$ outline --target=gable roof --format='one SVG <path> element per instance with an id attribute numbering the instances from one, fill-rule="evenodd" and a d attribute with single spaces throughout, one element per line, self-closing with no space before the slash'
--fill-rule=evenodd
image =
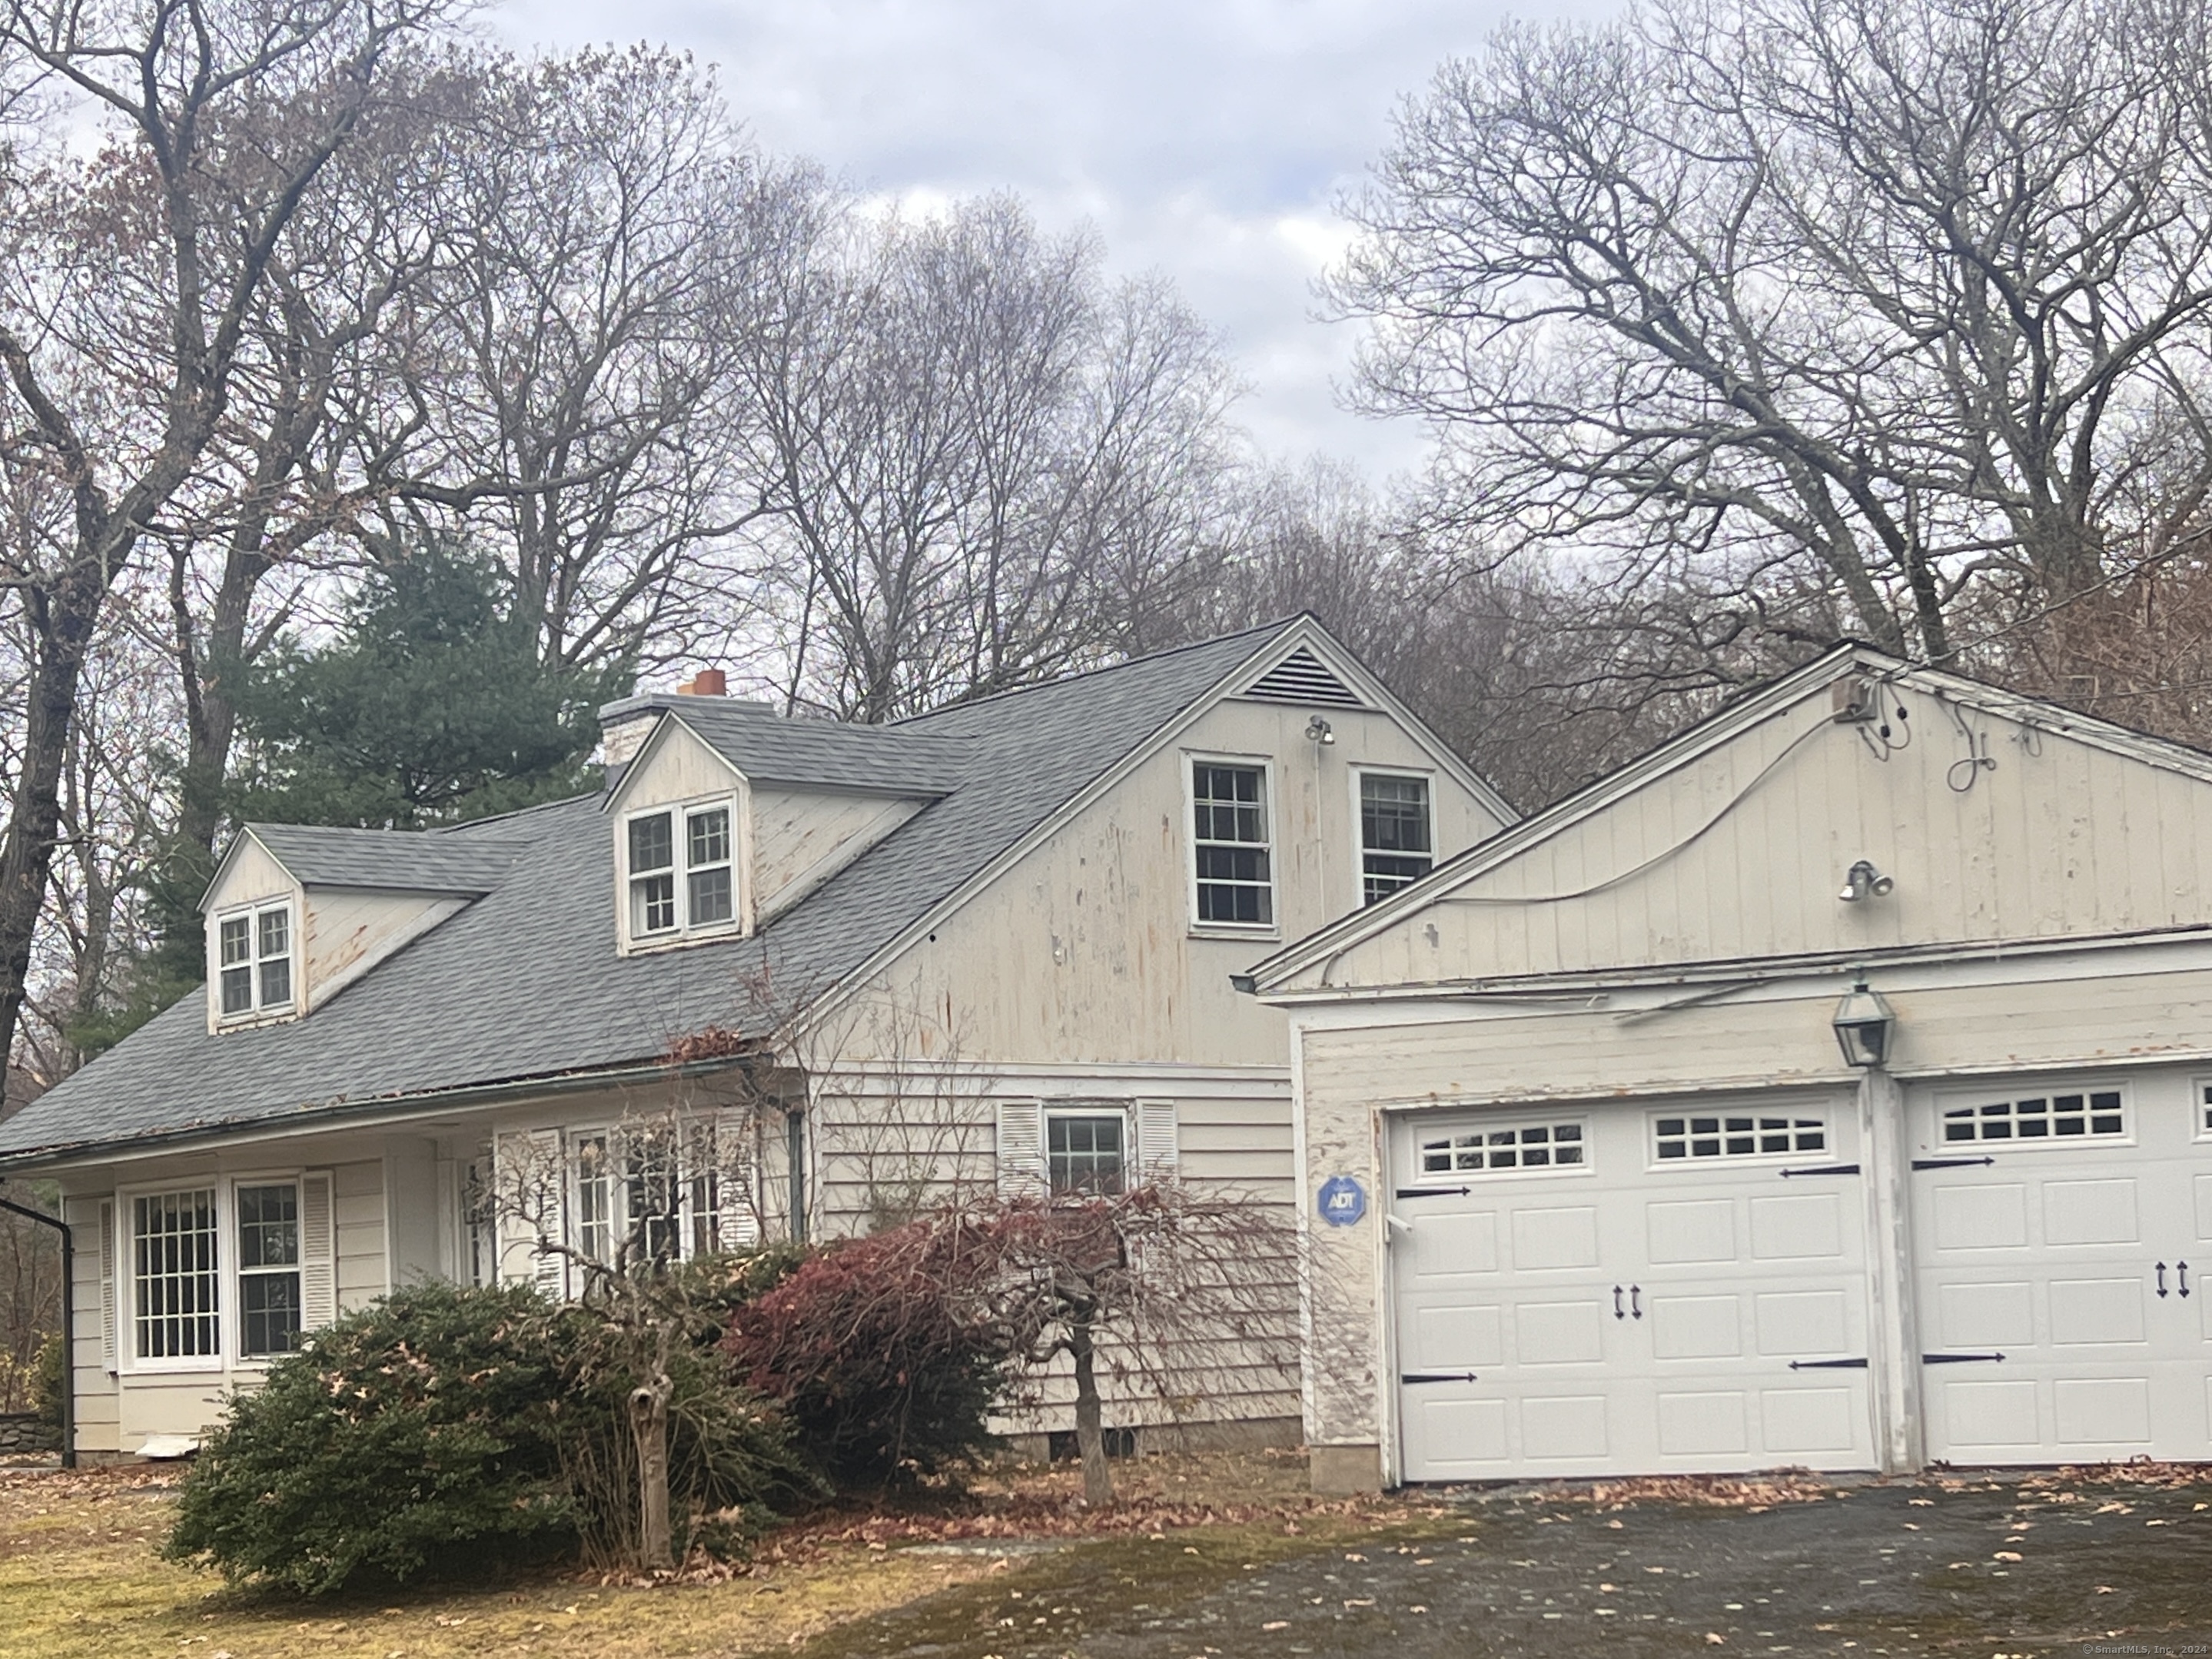
<path id="1" fill-rule="evenodd" d="M 918 738 L 917 763 L 945 793 L 750 938 L 626 957 L 616 956 L 611 842 L 597 796 L 556 803 L 478 824 L 394 837 L 395 844 L 452 860 L 512 857 L 498 884 L 302 1019 L 210 1036 L 197 990 L 0 1127 L 0 1164 L 199 1139 L 232 1129 L 299 1122 L 526 1081 L 569 1079 L 659 1063 L 675 1038 L 713 1025 L 744 1030 L 764 981 L 805 1002 L 860 977 L 1041 838 L 1073 807 L 1155 748 L 1203 706 L 1295 644 L 1322 636 L 1310 618 L 1297 618 L 920 716 L 823 755 L 842 767 L 868 746 Z M 707 724 L 754 754 L 751 710 Z"/>
<path id="2" fill-rule="evenodd" d="M 259 843 L 302 886 L 345 887 L 480 896 L 495 888 L 518 857 L 532 843 L 528 838 L 488 829 L 471 834 L 405 834 L 356 829 L 248 823 L 240 836 Z"/>
<path id="3" fill-rule="evenodd" d="M 1890 952 L 1991 941 L 2071 939 L 2212 925 L 2198 895 L 2212 895 L 2210 755 L 2035 699 L 1848 643 L 1751 691 L 1625 767 L 1440 865 L 1421 880 L 1281 950 L 1250 970 L 1252 989 L 1283 997 L 1401 992 L 1823 954 L 1863 962 Z M 1845 908 L 1834 896 L 1850 863 L 1888 847 L 1916 866 L 1899 872 L 1896 903 Z M 1884 738 L 1841 712 L 1844 681 L 1875 688 L 1887 722 L 1908 692 L 1920 695 L 1920 716 Z M 2014 742 L 1995 752 L 1984 719 L 2007 722 Z M 1741 927 L 1705 926 L 1705 916 L 1747 918 Z M 1741 954 L 1704 948 L 1733 936 Z"/>
<path id="4" fill-rule="evenodd" d="M 660 705 L 679 723 L 753 782 L 915 798 L 947 795 L 967 779 L 978 750 L 975 738 L 932 735 L 907 726 L 861 726 L 816 718 L 780 716 L 761 706 L 710 697 L 678 696 Z M 661 741 L 666 724 L 647 738 L 648 744 Z"/>

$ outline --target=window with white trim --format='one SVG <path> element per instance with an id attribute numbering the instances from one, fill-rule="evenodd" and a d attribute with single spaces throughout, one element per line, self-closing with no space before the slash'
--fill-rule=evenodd
<path id="1" fill-rule="evenodd" d="M 581 1133 L 574 1138 L 575 1170 L 574 1244 L 579 1252 L 590 1261 L 604 1265 L 612 1265 L 614 1240 L 614 1169 L 608 1133 L 603 1131 Z"/>
<path id="2" fill-rule="evenodd" d="M 1652 1121 L 1656 1158 L 1668 1162 L 1765 1156 L 1825 1151 L 1828 1145 L 1824 1118 L 1780 1115 L 1718 1114 L 1657 1116 Z"/>
<path id="3" fill-rule="evenodd" d="M 2200 1115 L 2198 1127 L 2200 1133 L 2212 1136 L 2212 1084 L 2200 1084 Z"/>
<path id="4" fill-rule="evenodd" d="M 623 839 L 629 933 L 633 941 L 647 942 L 728 927 L 736 919 L 735 835 L 732 805 L 727 801 L 684 807 L 665 807 L 637 813 L 626 819 Z"/>
<path id="5" fill-rule="evenodd" d="M 2123 1137 L 2126 1133 L 2122 1095 L 2118 1090 L 2056 1093 L 1944 1109 L 1942 1115 L 1942 1139 L 1947 1144 L 2007 1140 L 2043 1141 Z"/>
<path id="6" fill-rule="evenodd" d="M 292 1006 L 293 1000 L 292 936 L 291 906 L 286 902 L 222 915 L 216 918 L 219 1012 L 222 1018 L 230 1019 Z"/>
<path id="7" fill-rule="evenodd" d="M 303 1309 L 299 1185 L 285 1182 L 239 1186 L 234 1194 L 239 1250 L 240 1354 L 247 1358 L 278 1355 L 296 1350 L 301 1337 Z"/>
<path id="8" fill-rule="evenodd" d="M 216 1188 L 198 1188 L 137 1196 L 132 1201 L 132 1353 L 139 1361 L 210 1358 L 219 1355 L 219 1225 Z"/>
<path id="9" fill-rule="evenodd" d="M 1419 1146 L 1420 1172 L 1425 1175 L 1460 1175 L 1531 1169 L 1585 1166 L 1588 1158 L 1585 1125 L 1577 1121 L 1486 1126 L 1420 1139 Z"/>
<path id="10" fill-rule="evenodd" d="M 1127 1188 L 1127 1121 L 1121 1112 L 1051 1112 L 1046 1117 L 1046 1158 L 1048 1190 L 1053 1196 L 1087 1197 L 1119 1195 Z"/>
<path id="11" fill-rule="evenodd" d="M 646 1129 L 626 1135 L 622 1149 L 621 1216 L 608 1218 L 622 1225 L 625 1265 L 693 1259 L 732 1248 L 728 1236 L 740 1216 L 724 1214 L 726 1203 L 743 1203 L 744 1193 L 726 1191 L 723 1161 L 738 1152 L 735 1145 L 725 1146 L 714 1124 L 696 1123 L 681 1126 Z"/>
<path id="12" fill-rule="evenodd" d="M 1201 925 L 1272 927 L 1275 923 L 1267 770 L 1263 766 L 1198 759 L 1191 763 L 1194 872 L 1195 920 Z"/>
<path id="13" fill-rule="evenodd" d="M 1433 866 L 1433 839 L 1429 781 L 1423 777 L 1362 772 L 1359 776 L 1360 842 L 1363 903 L 1372 904 L 1426 874 Z"/>

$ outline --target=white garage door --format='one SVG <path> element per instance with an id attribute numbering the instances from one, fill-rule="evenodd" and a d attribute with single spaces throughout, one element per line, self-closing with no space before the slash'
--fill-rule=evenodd
<path id="1" fill-rule="evenodd" d="M 1860 1150 L 1849 1099 L 1787 1100 L 1417 1115 L 1395 1126 L 1389 1210 L 1403 1475 L 1413 1480 L 1809 1466 L 1824 1468 L 1872 1468 Z"/>
<path id="2" fill-rule="evenodd" d="M 2202 1083 L 2148 1078 L 1936 1094 L 1913 1103 L 1913 1198 L 1928 1456 L 1960 1464 L 2212 1457 L 2212 1297 L 2203 1287 L 2212 1262 L 2212 1121 Z"/>

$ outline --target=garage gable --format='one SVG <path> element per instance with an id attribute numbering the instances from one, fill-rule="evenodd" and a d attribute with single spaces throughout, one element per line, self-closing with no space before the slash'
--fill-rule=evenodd
<path id="1" fill-rule="evenodd" d="M 2212 757 L 2032 699 L 1847 646 L 1751 695 L 1608 778 L 1481 844 L 1390 899 L 1291 947 L 1255 970 L 1255 989 L 1289 999 L 1370 987 L 1402 989 L 1759 958 L 1850 959 L 1922 947 L 2109 936 L 2206 925 L 2212 878 Z"/>

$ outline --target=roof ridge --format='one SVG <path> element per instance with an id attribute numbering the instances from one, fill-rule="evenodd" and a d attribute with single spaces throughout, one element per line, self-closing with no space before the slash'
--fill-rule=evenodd
<path id="1" fill-rule="evenodd" d="M 886 726 L 903 726 L 1018 696 L 1063 686 L 1151 664 L 1188 653 L 1283 631 L 1295 623 L 1313 615 L 1309 611 L 1300 611 L 1273 622 L 1194 641 L 1022 685 L 1007 687 L 974 699 L 945 703 L 933 708 L 884 723 Z"/>

